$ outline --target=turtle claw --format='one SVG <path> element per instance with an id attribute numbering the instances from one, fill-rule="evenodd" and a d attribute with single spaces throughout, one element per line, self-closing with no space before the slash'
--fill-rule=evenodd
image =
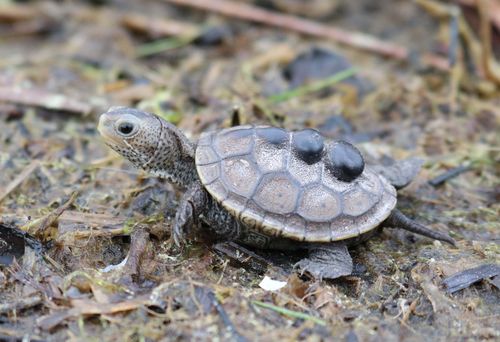
<path id="1" fill-rule="evenodd" d="M 174 226 L 173 233 L 173 237 L 174 243 L 178 248 L 182 248 L 182 246 L 184 246 L 187 240 L 187 234 L 183 228 L 182 225 L 180 225 L 176 223 Z"/>
<path id="2" fill-rule="evenodd" d="M 323 279 L 333 279 L 352 274 L 353 266 L 352 260 L 345 245 L 341 244 L 319 246 L 315 245 L 309 248 L 309 256 L 301 260 L 294 265 L 294 268 L 299 270 L 300 274 L 308 273 L 315 278 L 321 281 Z"/>
<path id="3" fill-rule="evenodd" d="M 181 245 L 181 241 L 184 242 L 182 238 L 177 231 L 177 229 L 174 229 L 173 238 L 175 246 L 179 247 L 180 249 Z"/>
<path id="4" fill-rule="evenodd" d="M 199 228 L 198 213 L 202 212 L 206 204 L 206 192 L 202 189 L 201 184 L 195 183 L 190 187 L 189 191 L 185 193 L 180 203 L 180 206 L 176 214 L 173 232 L 173 238 L 175 243 L 178 247 L 182 247 L 188 239 L 192 237 L 193 233 L 196 233 Z"/>

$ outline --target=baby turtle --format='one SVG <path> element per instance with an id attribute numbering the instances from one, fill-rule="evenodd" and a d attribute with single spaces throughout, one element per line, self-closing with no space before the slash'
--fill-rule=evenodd
<path id="1" fill-rule="evenodd" d="M 402 161 L 390 167 L 366 166 L 359 151 L 349 143 L 341 141 L 325 141 L 317 131 L 309 129 L 293 132 L 273 127 L 239 126 L 215 132 L 203 133 L 196 144 L 191 143 L 178 128 L 156 116 L 136 109 L 115 107 L 100 116 L 99 130 L 107 144 L 138 167 L 187 189 L 183 197 L 176 215 L 173 233 L 176 243 L 182 242 L 192 228 L 202 228 L 216 239 L 233 240 L 252 247 L 286 250 L 307 249 L 308 256 L 297 263 L 296 267 L 318 278 L 335 278 L 351 274 L 354 265 L 346 247 L 366 240 L 382 226 L 397 227 L 435 239 L 454 244 L 453 239 L 443 233 L 435 232 L 408 218 L 396 209 L 396 189 L 407 185 L 420 169 L 420 163 L 413 159 Z"/>

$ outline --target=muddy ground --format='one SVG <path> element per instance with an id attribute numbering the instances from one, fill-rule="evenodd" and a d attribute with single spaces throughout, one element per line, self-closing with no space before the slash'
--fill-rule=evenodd
<path id="1" fill-rule="evenodd" d="M 500 340 L 499 276 L 499 159 L 500 73 L 495 59 L 500 57 L 500 10 L 495 0 L 481 13 L 470 0 L 453 4 L 429 1 L 310 1 L 304 11 L 304 1 L 206 1 L 212 10 L 155 1 L 74 1 L 70 2 L 8 1 L 0 5 L 0 248 L 0 340 L 8 340 L 180 340 L 344 340 L 349 341 Z M 395 229 L 387 229 L 369 241 L 351 249 L 356 273 L 334 281 L 319 281 L 295 274 L 291 268 L 295 256 L 249 250 L 232 245 L 213 246 L 205 241 L 192 242 L 181 251 L 171 242 L 170 231 L 181 191 L 163 181 L 135 169 L 104 145 L 95 129 L 99 114 L 114 105 L 134 106 L 157 113 L 182 128 L 194 140 L 202 131 L 230 126 L 235 123 L 270 124 L 292 129 L 314 127 L 330 138 L 350 140 L 362 149 L 366 157 L 381 162 L 417 155 L 425 160 L 423 169 L 411 185 L 400 191 L 398 206 L 402 211 L 435 230 L 449 233 L 457 242 L 456 248 Z M 250 15 L 254 7 L 230 7 L 236 4 L 250 4 L 269 12 L 308 17 L 284 27 L 272 16 Z M 287 283 L 281 290 L 267 291 L 258 285 L 265 276 Z M 460 290 L 445 287 L 445 279 L 459 272 L 466 272 L 457 282 Z M 306 31 L 307 22 L 322 26 L 322 33 Z M 354 30 L 365 34 L 362 41 L 350 35 Z M 344 29 L 332 38 L 331 27 Z"/>

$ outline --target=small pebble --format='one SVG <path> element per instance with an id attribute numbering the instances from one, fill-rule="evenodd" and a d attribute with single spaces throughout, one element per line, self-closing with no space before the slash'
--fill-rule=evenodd
<path id="1" fill-rule="evenodd" d="M 231 38 L 233 34 L 230 28 L 226 26 L 213 26 L 209 27 L 202 32 L 201 35 L 194 40 L 194 44 L 200 46 L 207 47 L 221 45 L 225 41 Z"/>

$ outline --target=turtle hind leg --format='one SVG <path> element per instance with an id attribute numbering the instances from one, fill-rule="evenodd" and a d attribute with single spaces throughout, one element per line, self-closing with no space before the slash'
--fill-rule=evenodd
<path id="1" fill-rule="evenodd" d="M 415 221 L 409 218 L 402 213 L 398 210 L 394 209 L 389 217 L 385 221 L 386 225 L 393 227 L 400 228 L 424 236 L 428 237 L 432 239 L 443 241 L 455 246 L 456 242 L 451 237 L 446 234 L 434 231 Z"/>
<path id="2" fill-rule="evenodd" d="M 396 161 L 391 165 L 371 165 L 372 170 L 380 174 L 386 178 L 396 189 L 400 189 L 406 187 L 416 176 L 420 170 L 423 163 L 422 159 L 414 157 Z"/>
<path id="3" fill-rule="evenodd" d="M 322 280 L 323 278 L 330 279 L 338 278 L 342 276 L 346 276 L 351 274 L 353 270 L 353 262 L 346 245 L 342 243 L 336 243 L 334 244 L 312 244 L 308 247 L 309 253 L 308 257 L 303 259 L 296 263 L 294 267 L 298 269 L 302 273 L 308 273 L 317 279 Z"/>

